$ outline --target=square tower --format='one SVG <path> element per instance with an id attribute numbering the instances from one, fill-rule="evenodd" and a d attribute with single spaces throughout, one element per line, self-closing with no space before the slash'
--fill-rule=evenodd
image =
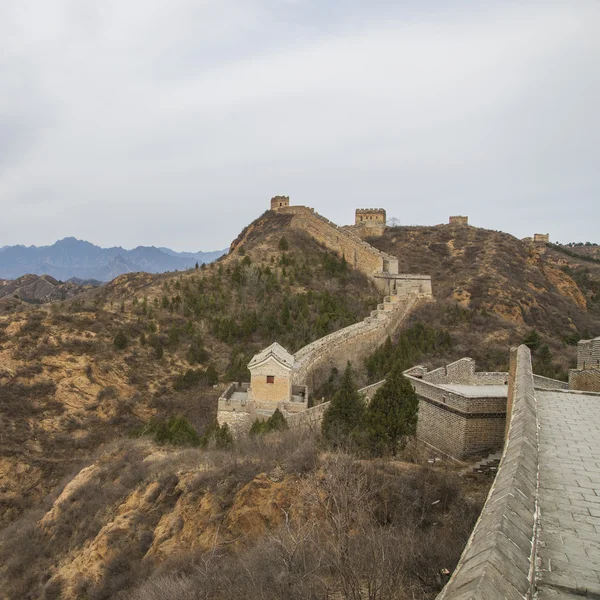
<path id="1" fill-rule="evenodd" d="M 453 225 L 466 226 L 468 225 L 468 216 L 465 216 L 457 215 L 455 216 L 450 216 L 449 219 L 449 224 Z"/>
<path id="2" fill-rule="evenodd" d="M 356 209 L 355 220 L 355 225 L 386 225 L 386 213 L 385 209 L 380 208 L 364 209 Z"/>
<path id="3" fill-rule="evenodd" d="M 271 210 L 277 210 L 281 208 L 290 206 L 290 200 L 289 196 L 276 196 L 271 199 Z"/>
<path id="4" fill-rule="evenodd" d="M 251 376 L 249 399 L 254 401 L 259 408 L 271 405 L 274 410 L 279 402 L 290 401 L 292 396 L 291 372 L 295 361 L 294 356 L 277 343 L 276 342 L 252 358 L 248 366 Z"/>

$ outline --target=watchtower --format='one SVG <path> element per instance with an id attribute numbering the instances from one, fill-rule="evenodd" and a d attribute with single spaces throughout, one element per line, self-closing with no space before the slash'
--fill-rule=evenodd
<path id="1" fill-rule="evenodd" d="M 271 199 L 271 210 L 277 210 L 283 207 L 289 207 L 290 203 L 290 199 L 289 196 L 276 196 Z"/>
<path id="2" fill-rule="evenodd" d="M 549 234 L 543 234 L 535 233 L 534 236 L 533 240 L 534 244 L 539 245 L 544 245 L 549 243 L 550 241 Z"/>
<path id="3" fill-rule="evenodd" d="M 386 225 L 386 213 L 385 209 L 380 208 L 366 209 L 358 208 L 360 209 L 356 209 L 355 220 L 355 224 L 358 225 L 370 224 L 375 225 Z"/>
<path id="4" fill-rule="evenodd" d="M 458 215 L 454 216 L 450 216 L 449 219 L 449 223 L 450 225 L 454 225 L 467 226 L 468 224 L 468 216 L 463 216 Z"/>

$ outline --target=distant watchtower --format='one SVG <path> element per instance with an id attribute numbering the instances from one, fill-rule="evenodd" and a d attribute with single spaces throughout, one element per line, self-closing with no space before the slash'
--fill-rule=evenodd
<path id="1" fill-rule="evenodd" d="M 467 226 L 468 224 L 468 216 L 462 216 L 459 215 L 455 216 L 450 216 L 449 219 L 449 223 L 450 225 L 454 225 Z"/>
<path id="2" fill-rule="evenodd" d="M 370 224 L 375 225 L 386 225 L 386 211 L 381 208 L 377 209 L 356 209 L 355 222 L 356 225 Z"/>
<path id="3" fill-rule="evenodd" d="M 289 196 L 276 196 L 271 199 L 271 210 L 277 210 L 283 207 L 290 207 L 290 200 Z"/>
<path id="4" fill-rule="evenodd" d="M 543 234 L 536 233 L 534 236 L 533 240 L 534 244 L 539 245 L 544 245 L 549 243 L 550 242 L 550 238 L 549 234 Z"/>

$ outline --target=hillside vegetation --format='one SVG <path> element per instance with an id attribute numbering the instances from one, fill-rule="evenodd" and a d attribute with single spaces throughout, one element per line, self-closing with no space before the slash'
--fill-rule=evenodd
<path id="1" fill-rule="evenodd" d="M 376 247 L 398 257 L 400 272 L 426 273 L 432 276 L 436 303 L 422 307 L 412 315 L 410 325 L 419 322 L 450 333 L 453 343 L 437 355 L 440 360 L 453 360 L 467 355 L 476 359 L 481 370 L 507 370 L 508 347 L 522 342 L 533 330 L 540 334 L 540 347 L 547 344 L 553 356 L 555 376 L 566 377 L 568 368 L 575 363 L 577 340 L 600 334 L 600 269 L 550 250 L 533 246 L 505 233 L 477 228 L 442 225 L 434 227 L 389 227 L 382 237 L 368 240 Z M 431 354 L 424 352 L 425 363 Z"/>
<path id="2" fill-rule="evenodd" d="M 319 452 L 319 438 L 289 432 L 248 440 L 231 452 L 158 448 L 146 441 L 115 443 L 38 508 L 19 519 L 0 533 L 0 591 L 3 598 L 163 600 L 263 598 L 273 600 L 335 597 L 378 600 L 434 599 L 445 580 L 439 575 L 443 569 L 453 570 L 482 506 L 489 482 L 461 477 L 456 469 L 402 461 L 363 462 L 343 452 Z"/>
<path id="3" fill-rule="evenodd" d="M 124 436 L 151 419 L 182 414 L 201 432 L 215 418 L 217 397 L 229 381 L 250 379 L 246 366 L 253 354 L 276 340 L 293 351 L 320 337 L 363 318 L 375 307 L 379 297 L 365 277 L 351 271 L 342 259 L 325 252 L 311 240 L 294 231 L 284 230 L 266 217 L 260 237 L 212 266 L 176 274 L 134 274 L 119 277 L 105 286 L 84 293 L 71 300 L 35 306 L 19 304 L 0 317 L 0 405 L 3 433 L 0 443 L 0 522 L 7 523 L 24 509 L 39 503 L 58 481 L 90 456 L 99 445 Z"/>

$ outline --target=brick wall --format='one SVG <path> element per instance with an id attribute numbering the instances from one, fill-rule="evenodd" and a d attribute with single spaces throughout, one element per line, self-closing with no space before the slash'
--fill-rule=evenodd
<path id="1" fill-rule="evenodd" d="M 360 363 L 386 340 L 387 336 L 395 333 L 419 301 L 419 297 L 411 296 L 398 299 L 397 306 L 388 309 L 384 308 L 373 312 L 378 314 L 367 319 L 331 334 L 312 343 L 299 350 L 295 355 L 296 363 L 293 370 L 292 379 L 293 383 L 307 385 L 311 392 L 327 380 L 333 367 L 343 371 L 348 361 L 356 365 Z"/>
<path id="2" fill-rule="evenodd" d="M 590 340 L 583 340 L 578 343 L 578 354 L 577 369 L 581 370 L 589 368 L 600 368 L 600 337 Z"/>
<path id="3" fill-rule="evenodd" d="M 508 416 L 510 424 L 503 454 L 496 477 L 483 510 L 451 579 L 436 600 L 501 600 L 530 598 L 533 586 L 535 535 L 537 507 L 538 446 L 537 437 L 537 419 L 530 351 L 525 345 L 511 351 L 511 373 L 509 406 L 513 408 Z"/>
<path id="4" fill-rule="evenodd" d="M 343 255 L 348 263 L 360 271 L 370 276 L 375 273 L 382 272 L 398 273 L 398 262 L 396 258 L 381 252 L 362 240 L 350 231 L 339 227 L 334 223 L 323 217 L 310 208 L 301 206 L 292 206 L 279 209 L 279 212 L 296 215 L 290 226 L 304 231 L 326 247 L 341 256 Z"/>
<path id="5" fill-rule="evenodd" d="M 559 389 L 568 390 L 570 385 L 566 382 L 553 379 L 537 375 L 533 375 L 534 383 L 534 387 L 537 389 Z"/>
<path id="6" fill-rule="evenodd" d="M 431 371 L 428 371 L 425 367 L 419 366 L 410 369 L 405 373 L 421 378 L 423 382 L 432 383 L 437 385 L 450 384 L 477 385 L 504 385 L 508 383 L 508 374 L 499 372 L 475 372 L 475 361 L 467 357 Z"/>
<path id="7" fill-rule="evenodd" d="M 417 439 L 430 445 L 446 454 L 455 457 L 461 457 L 464 445 L 466 418 L 457 412 L 450 411 L 440 405 L 427 401 L 420 396 L 417 429 Z"/>
<path id="8" fill-rule="evenodd" d="M 587 369 L 585 370 L 571 370 L 569 380 L 569 389 L 583 391 L 600 392 L 600 369 Z"/>
<path id="9" fill-rule="evenodd" d="M 258 402 L 264 402 L 277 403 L 281 401 L 288 400 L 291 396 L 291 382 L 290 369 L 282 366 L 279 362 L 272 358 L 262 364 L 251 369 L 250 400 L 254 400 Z M 274 376 L 274 383 L 267 383 L 267 376 Z"/>

